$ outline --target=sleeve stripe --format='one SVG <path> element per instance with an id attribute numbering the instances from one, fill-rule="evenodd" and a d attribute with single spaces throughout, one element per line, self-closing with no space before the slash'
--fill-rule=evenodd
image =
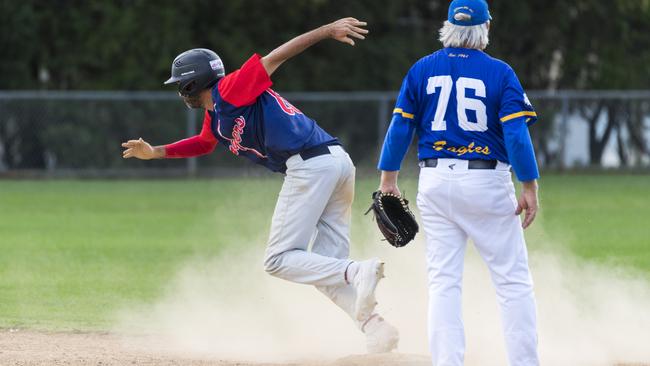
<path id="1" fill-rule="evenodd" d="M 526 116 L 537 117 L 536 112 L 532 111 L 522 111 L 520 112 L 514 113 L 501 118 L 500 120 L 501 122 L 505 122 L 519 117 Z"/>
<path id="2" fill-rule="evenodd" d="M 403 118 L 414 119 L 414 114 L 409 113 L 405 112 L 400 108 L 395 108 L 393 112 L 394 114 L 397 113 L 401 114 Z"/>

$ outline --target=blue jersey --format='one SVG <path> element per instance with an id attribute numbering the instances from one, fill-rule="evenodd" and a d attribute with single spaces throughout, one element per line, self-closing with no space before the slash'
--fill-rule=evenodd
<path id="1" fill-rule="evenodd" d="M 246 157 L 255 163 L 262 165 L 273 171 L 280 172 L 286 171 L 286 159 L 316 145 L 337 143 L 336 139 L 320 128 L 314 120 L 308 117 L 277 93 L 270 88 L 272 83 L 262 64 L 258 55 L 254 55 L 238 70 L 225 76 L 212 90 L 215 111 L 208 111 L 211 118 L 211 128 L 215 138 L 230 150 L 233 154 Z"/>
<path id="2" fill-rule="evenodd" d="M 396 104 L 392 121 L 387 135 L 379 165 L 381 170 L 398 170 L 414 131 L 418 134 L 418 156 L 420 160 L 431 158 L 447 158 L 496 160 L 512 164 L 520 180 L 532 180 L 539 176 L 527 127 L 537 121 L 537 116 L 512 68 L 504 62 L 491 57 L 482 51 L 462 48 L 445 48 L 419 60 L 409 71 L 404 80 Z"/>

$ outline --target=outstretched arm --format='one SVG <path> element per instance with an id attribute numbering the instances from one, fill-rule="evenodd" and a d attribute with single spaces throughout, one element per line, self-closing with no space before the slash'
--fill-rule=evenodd
<path id="1" fill-rule="evenodd" d="M 216 140 L 210 140 L 205 138 L 201 135 L 197 135 L 166 145 L 153 146 L 141 138 L 137 140 L 130 140 L 122 144 L 125 149 L 123 152 L 123 158 L 130 158 L 134 157 L 143 160 L 170 158 L 186 158 L 204 155 L 212 152 L 217 144 Z"/>
<path id="2" fill-rule="evenodd" d="M 368 24 L 353 18 L 343 18 L 332 23 L 325 25 L 296 37 L 280 46 L 261 59 L 262 64 L 270 77 L 280 65 L 287 60 L 297 55 L 313 45 L 325 39 L 330 38 L 354 46 L 356 42 L 351 38 L 365 39 L 364 35 L 368 33 L 368 30 L 361 28 Z"/>
<path id="3" fill-rule="evenodd" d="M 207 154 L 213 151 L 217 143 L 216 139 L 212 133 L 210 125 L 211 121 L 210 115 L 206 111 L 201 132 L 197 135 L 167 145 L 153 146 L 141 138 L 137 140 L 130 140 L 121 144 L 125 149 L 123 152 L 123 158 L 131 158 L 133 157 L 144 160 L 170 158 L 182 158 L 193 157 Z"/>

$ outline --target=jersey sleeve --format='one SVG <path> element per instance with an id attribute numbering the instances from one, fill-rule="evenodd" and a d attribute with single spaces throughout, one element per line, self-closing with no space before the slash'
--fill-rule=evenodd
<path id="1" fill-rule="evenodd" d="M 537 115 L 522 86 L 516 75 L 512 69 L 509 66 L 508 68 L 503 81 L 503 86 L 501 99 L 501 103 L 499 109 L 499 117 L 501 122 L 503 123 L 520 118 L 522 118 L 529 127 L 531 125 L 537 121 Z"/>
<path id="2" fill-rule="evenodd" d="M 267 89 L 272 86 L 272 82 L 269 76 L 261 62 L 261 55 L 254 54 L 237 70 L 227 75 L 218 82 L 218 90 L 219 94 L 224 101 L 237 107 L 247 106 L 251 104 Z"/>
<path id="3" fill-rule="evenodd" d="M 520 120 L 512 123 L 505 124 L 503 129 L 505 146 L 509 161 L 519 181 L 524 182 L 534 180 L 539 178 L 539 171 L 529 131 L 524 121 Z"/>
<path id="4" fill-rule="evenodd" d="M 414 136 L 415 129 L 415 125 L 404 120 L 405 119 L 397 115 L 394 115 L 384 140 L 378 166 L 378 170 L 389 171 L 396 171 L 400 170 L 401 164 Z"/>
<path id="5" fill-rule="evenodd" d="M 537 121 L 537 115 L 532 105 L 524 92 L 522 87 L 513 70 L 509 68 L 504 81 L 504 87 L 499 112 L 499 116 L 503 129 L 505 146 L 508 158 L 519 181 L 530 181 L 539 178 L 539 172 L 534 150 L 528 127 Z"/>
<path id="6" fill-rule="evenodd" d="M 217 145 L 217 141 L 211 130 L 211 119 L 210 114 L 206 111 L 202 127 L 201 134 L 166 145 L 165 146 L 166 158 L 185 158 L 204 155 L 212 152 Z"/>
<path id="7" fill-rule="evenodd" d="M 416 122 L 417 100 L 416 95 L 417 87 L 413 77 L 413 67 L 404 79 L 399 93 L 391 122 L 384 141 L 378 165 L 378 169 L 386 171 L 395 171 L 400 170 L 401 164 L 414 136 Z"/>
<path id="8" fill-rule="evenodd" d="M 416 117 L 417 101 L 417 84 L 414 77 L 414 68 L 411 68 L 403 80 L 393 113 L 394 116 L 397 116 L 414 123 Z"/>

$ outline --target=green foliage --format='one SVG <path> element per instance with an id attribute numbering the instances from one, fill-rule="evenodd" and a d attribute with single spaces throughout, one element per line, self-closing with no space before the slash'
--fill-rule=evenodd
<path id="1" fill-rule="evenodd" d="M 0 140 L 3 146 L 4 156 L 0 159 L 0 163 L 11 169 L 116 169 L 147 165 L 155 168 L 181 166 L 184 162 L 176 160 L 159 160 L 147 163 L 140 161 L 125 161 L 122 157 L 121 142 L 142 136 L 157 142 L 175 141 L 185 137 L 186 130 L 185 125 L 187 109 L 183 104 L 176 101 L 100 101 L 43 101 L 22 100 L 0 102 Z"/>
<path id="2" fill-rule="evenodd" d="M 564 18 L 559 25 L 563 34 L 571 36 L 556 39 L 556 46 L 564 55 L 564 64 L 561 87 L 593 89 L 644 89 L 650 87 L 650 40 L 647 35 L 650 30 L 650 7 L 647 1 L 620 0 L 616 1 L 600 1 L 580 0 L 582 1 L 561 2 L 557 9 L 559 17 Z"/>
<path id="3" fill-rule="evenodd" d="M 74 0 L 0 0 L 0 48 L 5 56 L 0 59 L 0 89 L 69 89 L 158 90 L 168 75 L 170 62 L 176 54 L 193 47 L 207 47 L 216 50 L 223 58 L 228 70 L 233 70 L 254 52 L 265 53 L 293 36 L 341 17 L 354 16 L 369 22 L 370 38 L 353 48 L 330 41 L 317 46 L 281 69 L 276 78 L 279 90 L 396 90 L 406 70 L 419 58 L 439 48 L 437 31 L 446 15 L 447 1 L 385 0 L 342 1 L 306 0 L 227 1 L 205 0 L 186 1 L 152 0 L 89 1 Z M 527 88 L 646 88 L 650 83 L 650 8 L 648 1 L 549 0 L 545 1 L 492 1 L 491 44 L 487 52 L 512 64 Z M 553 58 L 559 56 L 561 75 L 557 82 L 548 79 Z"/>

